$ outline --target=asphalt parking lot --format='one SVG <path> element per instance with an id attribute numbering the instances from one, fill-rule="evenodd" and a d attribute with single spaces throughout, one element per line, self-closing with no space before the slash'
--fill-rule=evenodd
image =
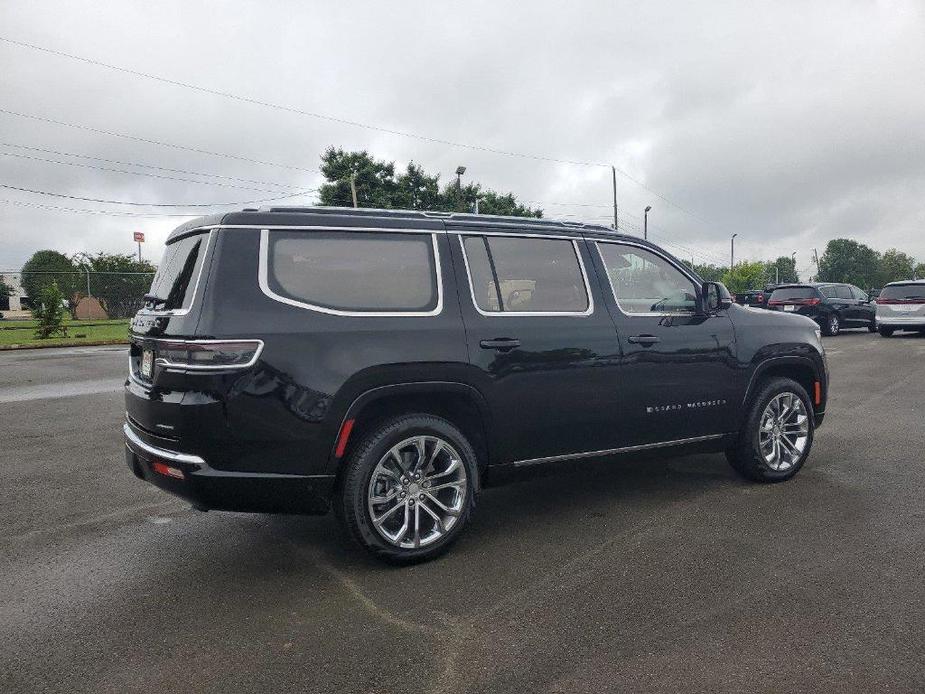
<path id="1" fill-rule="evenodd" d="M 925 337 L 881 337 L 853 331 L 826 340 L 832 379 L 828 415 L 807 465 L 792 482 L 761 487 L 736 478 L 722 456 L 696 456 L 667 461 L 621 459 L 575 464 L 485 492 L 471 528 L 447 556 L 431 563 L 404 569 L 382 566 L 348 543 L 331 519 L 196 512 L 133 477 L 124 464 L 121 434 L 123 349 L 95 348 L 0 353 L 0 692 L 292 692 L 924 691 L 925 675 Z"/>

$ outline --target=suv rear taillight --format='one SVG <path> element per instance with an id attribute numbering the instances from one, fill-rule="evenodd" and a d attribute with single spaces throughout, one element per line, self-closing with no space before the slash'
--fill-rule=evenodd
<path id="1" fill-rule="evenodd" d="M 161 367 L 213 371 L 251 367 L 257 360 L 263 348 L 263 341 L 257 340 L 158 340 L 155 349 L 155 363 Z"/>

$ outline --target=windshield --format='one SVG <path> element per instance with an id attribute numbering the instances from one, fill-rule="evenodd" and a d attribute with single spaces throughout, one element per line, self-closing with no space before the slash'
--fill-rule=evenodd
<path id="1" fill-rule="evenodd" d="M 195 290 L 196 282 L 204 257 L 209 231 L 191 235 L 168 243 L 147 297 L 146 307 L 155 310 L 176 310 L 189 308 Z"/>
<path id="2" fill-rule="evenodd" d="M 917 284 L 910 284 L 892 285 L 884 287 L 878 298 L 882 300 L 920 300 L 925 301 L 925 283 L 919 283 Z"/>
<path id="3" fill-rule="evenodd" d="M 774 290 L 769 301 L 785 301 L 810 299 L 816 297 L 816 290 L 811 287 L 788 287 Z"/>

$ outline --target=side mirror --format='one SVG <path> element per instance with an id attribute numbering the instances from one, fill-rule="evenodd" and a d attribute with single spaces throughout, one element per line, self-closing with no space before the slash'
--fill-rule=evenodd
<path id="1" fill-rule="evenodd" d="M 702 286 L 702 300 L 704 311 L 710 313 L 729 308 L 733 302 L 732 297 L 727 288 L 721 282 L 705 282 Z"/>

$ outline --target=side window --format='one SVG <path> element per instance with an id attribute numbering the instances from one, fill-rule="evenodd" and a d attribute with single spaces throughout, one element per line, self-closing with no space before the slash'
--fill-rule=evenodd
<path id="1" fill-rule="evenodd" d="M 846 299 L 853 299 L 852 294 L 850 289 L 848 285 L 836 285 L 835 289 L 837 298 Z"/>
<path id="2" fill-rule="evenodd" d="M 857 287 L 852 285 L 850 288 L 853 298 L 865 302 L 869 300 L 868 295 L 863 291 Z"/>
<path id="3" fill-rule="evenodd" d="M 598 246 L 616 301 L 623 312 L 629 314 L 642 314 L 691 313 L 696 311 L 697 305 L 696 287 L 690 279 L 665 259 L 645 249 L 613 243 L 599 242 Z"/>
<path id="4" fill-rule="evenodd" d="M 368 313 L 388 312 L 427 313 L 438 309 L 440 291 L 436 268 L 434 240 L 432 234 L 284 230 L 280 231 L 265 231 L 261 252 L 261 283 L 273 298 L 320 311 Z"/>
<path id="5" fill-rule="evenodd" d="M 498 236 L 467 236 L 462 237 L 474 301 L 480 310 L 491 313 L 585 313 L 590 307 L 589 298 L 575 243 L 571 240 Z"/>
<path id="6" fill-rule="evenodd" d="M 836 290 L 834 285 L 829 285 L 820 287 L 818 287 L 823 296 L 827 298 L 836 298 Z"/>

